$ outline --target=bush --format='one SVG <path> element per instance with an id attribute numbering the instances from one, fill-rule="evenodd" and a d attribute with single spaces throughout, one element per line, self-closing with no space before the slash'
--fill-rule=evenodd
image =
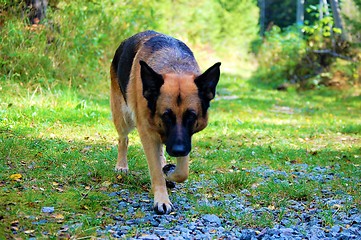
<path id="1" fill-rule="evenodd" d="M 60 2 L 56 8 L 48 8 L 47 16 L 42 25 L 27 26 L 28 20 L 10 12 L 7 16 L 0 31 L 1 36 L 0 43 L 0 70 L 5 79 L 19 81 L 32 85 L 40 84 L 44 86 L 62 84 L 79 87 L 102 80 L 108 75 L 109 62 L 116 48 L 122 40 L 136 32 L 151 28 L 158 28 L 154 9 L 151 6 L 153 1 L 141 2 L 120 2 L 108 0 L 102 1 L 91 1 L 87 2 L 76 0 L 78 1 Z"/>
<path id="2" fill-rule="evenodd" d="M 275 87 L 285 82 L 292 82 L 291 76 L 293 76 L 296 70 L 296 67 L 306 53 L 306 42 L 300 35 L 299 31 L 294 27 L 290 27 L 285 31 L 281 31 L 280 27 L 274 26 L 270 31 L 265 33 L 264 40 L 257 51 L 257 55 L 259 66 L 258 70 L 256 72 L 255 78 L 273 87 Z"/>
<path id="3" fill-rule="evenodd" d="M 359 63 L 358 50 L 352 49 L 349 42 L 341 41 L 339 37 L 342 32 L 338 29 L 333 27 L 333 18 L 329 16 L 315 22 L 309 26 L 305 26 L 302 30 L 303 34 L 296 28 L 289 28 L 282 32 L 277 26 L 272 28 L 272 30 L 266 33 L 262 43 L 257 51 L 259 66 L 254 78 L 273 87 L 277 87 L 284 86 L 285 83 L 297 84 L 301 89 L 308 89 L 320 86 L 331 86 L 350 85 L 357 84 L 359 80 Z"/>
<path id="4" fill-rule="evenodd" d="M 29 21 L 24 13 L 25 3 L 21 0 L 0 0 L 0 7 L 5 10 L 0 15 L 0 68 L 2 81 L 10 80 L 20 82 L 29 86 L 35 86 L 39 84 L 43 86 L 66 85 L 79 87 L 98 82 L 109 76 L 109 65 L 115 50 L 122 40 L 140 31 L 151 29 L 181 38 L 187 42 L 205 49 L 206 54 L 217 51 L 227 57 L 229 53 L 237 55 L 240 51 L 245 57 L 249 43 L 257 36 L 257 15 L 258 11 L 255 0 L 229 1 L 220 0 L 180 1 L 156 0 L 144 1 L 122 1 L 106 0 L 102 1 L 58 0 L 49 1 L 46 18 L 39 25 L 29 26 Z M 242 13 L 242 21 L 238 20 Z"/>

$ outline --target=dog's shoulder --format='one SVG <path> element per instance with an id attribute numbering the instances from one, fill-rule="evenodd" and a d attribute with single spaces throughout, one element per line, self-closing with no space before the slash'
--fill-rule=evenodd
<path id="1" fill-rule="evenodd" d="M 123 96 L 126 97 L 126 89 L 129 82 L 129 79 L 134 59 L 138 51 L 142 44 L 147 39 L 160 34 L 154 31 L 149 30 L 134 35 L 131 37 L 123 41 L 117 49 L 113 58 L 112 63 L 112 67 L 114 71 L 117 75 L 119 85 L 121 89 Z"/>

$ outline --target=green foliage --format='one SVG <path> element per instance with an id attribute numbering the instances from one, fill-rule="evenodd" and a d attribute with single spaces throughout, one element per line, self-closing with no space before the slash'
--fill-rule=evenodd
<path id="1" fill-rule="evenodd" d="M 266 29 L 270 29 L 272 26 L 276 25 L 282 29 L 286 29 L 291 26 L 294 25 L 296 20 L 297 2 L 296 0 L 264 0 L 266 9 L 265 14 L 266 15 L 264 20 Z M 318 17 L 311 13 L 305 10 L 304 19 L 306 22 L 312 23 L 318 19 Z M 309 0 L 304 2 L 306 9 L 315 5 L 319 3 L 319 0 Z"/>
<path id="2" fill-rule="evenodd" d="M 277 26 L 266 32 L 262 45 L 259 41 L 254 43 L 256 53 L 258 58 L 259 66 L 254 78 L 274 87 L 286 83 L 296 83 L 300 88 L 307 89 L 313 88 L 325 85 L 330 86 L 350 85 L 357 84 L 359 77 L 359 57 L 357 57 L 358 50 L 351 49 L 349 43 L 340 40 L 341 30 L 334 27 L 333 17 L 327 16 L 310 24 L 306 24 L 302 29 L 290 28 L 282 31 Z M 308 12 L 318 11 L 318 6 L 311 6 Z"/>
<path id="3" fill-rule="evenodd" d="M 31 84 L 51 85 L 53 86 L 59 83 L 73 85 L 80 87 L 86 85 L 90 82 L 97 82 L 103 80 L 108 74 L 109 62 L 116 48 L 121 41 L 135 32 L 157 27 L 156 15 L 151 6 L 153 1 L 141 2 L 117 2 L 109 0 L 100 2 L 90 1 L 86 4 L 82 1 L 74 1 L 68 2 L 62 1 L 57 4 L 57 9 L 48 8 L 48 14 L 43 25 L 26 27 L 27 19 L 20 19 L 15 15 L 9 15 L 0 31 L 1 36 L 0 43 L 0 69 L 7 79 L 15 80 Z"/>
<path id="4" fill-rule="evenodd" d="M 306 41 L 301 37 L 298 28 L 290 28 L 286 31 L 282 31 L 279 27 L 275 26 L 270 31 L 265 33 L 265 38 L 263 43 L 258 50 L 257 54 L 259 66 L 259 68 L 256 72 L 256 78 L 260 78 L 261 81 L 274 87 L 291 80 L 289 78 L 294 74 L 296 67 L 306 52 Z"/>
<path id="5" fill-rule="evenodd" d="M 344 14 L 343 16 L 345 20 L 349 36 L 351 39 L 351 44 L 352 44 L 360 50 L 358 52 L 361 56 L 361 49 L 360 51 L 361 45 L 361 31 L 360 33 L 361 25 L 361 0 L 353 0 L 354 5 L 351 5 L 353 12 L 348 14 Z"/>
<path id="6" fill-rule="evenodd" d="M 221 53 L 240 53 L 246 55 L 249 43 L 257 36 L 257 17 L 258 11 L 255 1 L 229 1 L 203 0 L 195 2 L 183 1 L 172 2 L 167 0 L 157 1 L 115 1 L 111 0 L 99 1 L 51 1 L 48 7 L 47 14 L 41 25 L 28 26 L 29 22 L 25 13 L 24 6 L 20 7 L 8 0 L 3 0 L 2 4 L 5 10 L 4 14 L 0 15 L 1 34 L 0 45 L 0 70 L 2 74 L 2 81 L 10 80 L 21 82 L 28 86 L 40 86 L 53 87 L 57 85 L 66 85 L 82 88 L 104 80 L 108 76 L 109 63 L 116 49 L 122 40 L 138 32 L 149 29 L 153 29 L 182 39 L 188 43 L 201 47 L 205 46 L 207 53 L 216 49 Z M 22 0 L 16 3 L 24 5 Z M 238 19 L 242 13 L 242 22 Z"/>
<path id="7" fill-rule="evenodd" d="M 224 51 L 230 52 L 229 48 L 236 49 L 246 52 L 251 41 L 256 38 L 258 30 L 257 21 L 258 9 L 255 1 L 244 0 L 240 1 L 209 0 L 191 1 L 171 1 L 163 0 L 160 4 L 159 10 L 162 17 L 159 30 L 166 33 L 177 36 L 182 36 L 194 44 L 208 45 L 212 47 L 219 48 Z"/>

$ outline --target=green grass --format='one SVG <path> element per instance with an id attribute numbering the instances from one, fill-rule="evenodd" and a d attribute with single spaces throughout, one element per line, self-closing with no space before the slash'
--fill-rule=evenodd
<path id="1" fill-rule="evenodd" d="M 130 137 L 129 162 L 132 175 L 120 176 L 113 171 L 116 159 L 116 132 L 110 118 L 108 81 L 105 76 L 96 87 L 91 85 L 86 89 L 79 89 L 63 87 L 49 88 L 23 85 L 1 79 L 0 101 L 0 238 L 44 236 L 56 238 L 64 225 L 72 226 L 70 233 L 76 237 L 94 236 L 97 229 L 114 221 L 105 212 L 110 208 L 115 208 L 116 199 L 108 197 L 107 193 L 125 188 L 134 193 L 141 193 L 150 189 L 147 165 L 137 133 L 132 133 Z M 357 89 L 340 91 L 326 89 L 306 92 L 280 92 L 256 86 L 236 76 L 223 75 L 218 88 L 219 98 L 212 102 L 209 126 L 202 132 L 194 136 L 189 179 L 185 186 L 191 186 L 192 182 L 207 181 L 214 183 L 210 189 L 199 190 L 222 201 L 220 194 L 232 193 L 239 194 L 241 189 L 250 190 L 250 199 L 255 208 L 272 206 L 281 210 L 287 200 L 311 201 L 315 195 L 322 196 L 320 189 L 329 188 L 334 192 L 341 191 L 352 195 L 354 199 L 349 207 L 361 205 L 361 183 L 351 179 L 361 179 L 360 127 L 361 123 L 361 98 Z M 276 176 L 284 182 L 278 185 L 271 181 L 263 185 L 260 176 L 249 174 L 249 170 L 261 166 L 290 173 L 295 163 L 326 167 L 331 171 L 340 173 L 351 181 L 337 178 L 325 184 L 309 180 L 297 183 L 290 177 Z M 282 210 L 278 220 L 266 213 L 256 216 L 246 214 L 234 217 L 240 226 L 262 227 L 269 226 L 283 218 Z M 227 206 L 212 207 L 200 206 L 195 209 L 201 213 L 212 213 L 222 216 L 227 212 Z M 326 210 L 323 217 L 325 225 L 333 223 L 332 216 Z M 41 213 L 41 207 L 52 206 L 56 209 L 53 214 Z M 195 206 L 198 200 L 185 187 L 184 192 Z M 22 174 L 20 179 L 10 179 L 12 174 Z M 45 224 L 33 225 L 40 220 L 47 220 Z"/>
<path id="2" fill-rule="evenodd" d="M 221 173 L 214 174 L 214 179 L 216 183 L 218 188 L 222 189 L 225 193 L 230 193 L 234 192 L 235 189 L 246 189 L 250 187 L 255 181 L 255 178 L 248 173 L 241 171 L 237 172 Z"/>

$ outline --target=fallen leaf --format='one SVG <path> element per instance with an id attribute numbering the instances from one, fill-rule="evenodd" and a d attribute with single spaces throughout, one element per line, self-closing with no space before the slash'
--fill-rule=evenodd
<path id="1" fill-rule="evenodd" d="M 275 210 L 275 206 L 271 205 L 269 205 L 268 208 L 270 210 Z"/>
<path id="2" fill-rule="evenodd" d="M 56 220 L 56 223 L 63 223 L 65 218 L 64 215 L 60 214 L 55 214 L 51 216 Z"/>
<path id="3" fill-rule="evenodd" d="M 18 180 L 22 178 L 22 175 L 17 173 L 18 174 L 14 174 L 10 175 L 10 179 L 17 181 Z"/>
<path id="4" fill-rule="evenodd" d="M 20 221 L 16 220 L 11 222 L 11 226 L 15 226 L 19 224 L 19 222 Z"/>
<path id="5" fill-rule="evenodd" d="M 60 214 L 55 214 L 54 213 L 53 218 L 58 219 L 64 219 L 64 215 L 63 215 L 59 213 Z"/>
<path id="6" fill-rule="evenodd" d="M 35 157 L 42 157 L 43 155 L 43 153 L 41 152 L 39 152 L 35 154 Z"/>
<path id="7" fill-rule="evenodd" d="M 80 208 L 83 210 L 89 210 L 89 207 L 85 205 L 82 205 Z"/>
<path id="8" fill-rule="evenodd" d="M 35 230 L 27 230 L 23 232 L 26 234 L 30 234 L 35 232 Z"/>
<path id="9" fill-rule="evenodd" d="M 11 226 L 11 228 L 10 229 L 14 231 L 18 231 L 20 229 L 16 226 Z"/>

